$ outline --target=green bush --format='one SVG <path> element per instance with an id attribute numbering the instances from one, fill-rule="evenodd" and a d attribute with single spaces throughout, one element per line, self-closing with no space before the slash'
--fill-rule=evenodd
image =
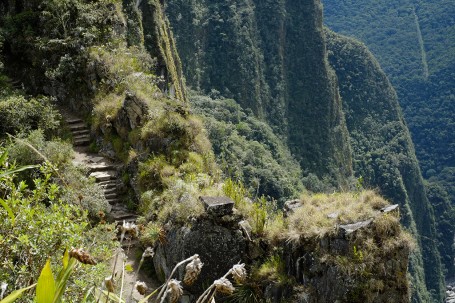
<path id="1" fill-rule="evenodd" d="M 73 149 L 71 144 L 59 140 L 47 141 L 46 142 L 43 130 L 39 129 L 30 132 L 28 136 L 22 139 L 20 138 L 14 139 L 7 147 L 8 153 L 11 159 L 22 165 L 42 163 L 47 161 L 57 168 L 59 168 L 70 162 L 73 156 Z"/>
<path id="2" fill-rule="evenodd" d="M 0 125 L 0 137 L 5 137 L 7 133 L 14 135 L 20 133 L 27 133 L 38 128 L 42 129 L 44 133 L 48 134 L 52 131 L 55 131 L 60 125 L 59 120 L 60 116 L 56 110 L 52 106 L 48 98 L 42 97 L 27 99 L 23 96 L 19 95 L 10 95 L 5 97 L 0 97 L 0 121 L 3 121 Z"/>
<path id="3" fill-rule="evenodd" d="M 30 186 L 14 174 L 0 177 L 0 182 L 2 186 L 0 193 L 0 257 L 0 281 L 8 283 L 10 287 L 8 292 L 14 287 L 19 288 L 28 286 L 35 283 L 40 271 L 50 256 L 57 256 L 56 252 L 64 252 L 66 248 L 77 247 L 84 247 L 90 250 L 91 254 L 99 261 L 108 261 L 113 247 L 111 226 L 100 225 L 94 228 L 89 227 L 87 213 L 74 204 L 68 204 L 61 200 L 62 190 L 59 185 L 52 183 L 52 172 L 48 166 L 40 166 L 41 178 L 36 178 Z M 101 262 L 96 266 L 91 268 L 81 267 L 77 268 L 68 291 L 69 296 L 76 301 L 80 301 L 87 289 L 94 283 L 100 283 L 106 272 L 106 263 Z M 6 161 L 0 161 L 0 176 L 12 168 L 6 168 Z M 59 262 L 61 257 L 57 257 Z"/>

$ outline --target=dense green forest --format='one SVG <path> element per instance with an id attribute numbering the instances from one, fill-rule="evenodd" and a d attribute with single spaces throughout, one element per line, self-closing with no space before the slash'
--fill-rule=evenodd
<path id="1" fill-rule="evenodd" d="M 195 301 L 205 288 L 209 293 L 201 302 L 210 302 L 218 290 L 230 295 L 226 302 L 356 302 L 442 302 L 444 298 L 444 263 L 449 277 L 454 270 L 450 263 L 455 253 L 448 235 L 455 232 L 455 216 L 451 205 L 455 194 L 450 107 L 453 93 L 450 53 L 439 46 L 429 47 L 425 43 L 449 40 L 452 26 L 439 26 L 425 3 L 404 11 L 398 3 L 391 11 L 377 6 L 362 13 L 395 12 L 415 26 L 417 44 L 410 48 L 406 63 L 398 67 L 388 52 L 384 72 L 374 56 L 362 42 L 335 33 L 323 26 L 323 7 L 321 1 L 249 0 L 222 1 L 144 0 L 12 0 L 0 3 L 0 302 L 20 294 L 26 302 L 49 303 L 43 299 L 43 285 L 53 279 L 51 270 L 62 269 L 56 278 L 55 298 L 65 295 L 65 302 L 122 302 L 125 272 L 138 273 L 148 250 L 155 249 L 154 261 L 146 261 L 147 275 L 166 281 L 155 302 L 178 301 L 183 292 L 180 282 L 171 280 L 175 272 L 191 295 L 184 300 Z M 90 152 L 91 157 L 108 159 L 126 218 L 135 217 L 128 222 L 109 217 L 119 205 L 113 204 L 89 166 L 79 166 L 73 159 Z M 67 113 L 77 114 L 89 141 L 80 151 Z M 126 266 L 127 258 L 120 257 L 120 273 L 114 273 L 121 250 L 135 246 L 139 267 Z M 197 284 L 191 285 L 186 274 L 200 275 L 202 264 L 198 254 L 206 265 Z M 387 30 L 377 47 L 381 47 L 393 33 Z M 170 269 L 192 260 L 183 272 Z M 399 104 L 400 97 L 409 121 L 405 122 Z M 234 265 L 219 260 L 230 259 L 246 263 Z M 211 199 L 224 202 L 212 209 Z M 436 35 L 426 39 L 432 25 Z M 414 134 L 415 150 L 406 122 Z M 436 122 L 434 127 L 428 122 L 430 113 Z M 235 284 L 223 279 L 232 274 Z M 440 136 L 427 135 L 440 128 Z M 128 245 L 124 243 L 126 232 L 130 232 Z M 437 59 L 448 53 L 443 64 Z M 436 104 L 426 105 L 431 98 Z"/>
<path id="2" fill-rule="evenodd" d="M 426 288 L 431 289 L 434 301 L 441 301 L 443 296 L 443 285 L 439 255 L 432 240 L 436 237 L 432 212 L 415 156 L 415 152 L 397 102 L 396 94 L 379 66 L 366 50 L 354 51 L 358 44 L 341 38 L 339 47 L 328 38 L 329 54 L 325 52 L 326 42 L 322 26 L 321 2 L 313 1 L 298 4 L 290 1 L 236 1 L 230 4 L 221 1 L 201 2 L 190 2 L 175 0 L 166 2 L 166 8 L 176 39 L 188 85 L 206 94 L 214 90 L 224 97 L 233 98 L 245 109 L 249 109 L 260 119 L 267 121 L 275 133 L 284 138 L 292 154 L 300 163 L 304 177 L 314 173 L 327 184 L 341 188 L 349 188 L 349 182 L 343 184 L 333 171 L 350 177 L 352 166 L 356 177 L 362 176 L 366 187 L 376 187 L 391 200 L 403 206 L 404 217 L 403 222 L 411 229 L 421 235 L 422 253 L 417 252 L 412 262 L 416 302 L 426 302 L 430 300 Z M 335 136 L 340 141 L 321 136 L 315 129 L 327 130 L 327 125 L 321 126 L 319 122 L 328 120 L 324 116 L 327 110 L 333 115 L 329 120 Z M 323 160 L 326 153 L 332 154 L 339 162 L 335 165 L 314 160 L 311 156 L 302 158 L 300 147 Z M 439 250 L 445 254 L 452 249 L 446 246 Z M 330 168 L 329 173 L 320 170 L 321 165 Z M 316 66 L 325 66 L 325 71 L 316 71 Z M 320 96 L 316 99 L 308 98 L 307 93 Z M 344 114 L 340 115 L 337 111 L 342 105 Z M 347 60 L 348 54 L 357 60 Z M 350 27 L 346 17 L 344 26 Z M 358 14 L 369 15 L 369 10 Z M 311 11 L 312 15 L 305 15 L 305 11 Z M 412 56 L 407 56 L 412 63 Z M 345 139 L 348 132 L 349 140 Z"/>
<path id="3" fill-rule="evenodd" d="M 357 38 L 365 43 L 378 59 L 396 89 L 403 112 L 410 130 L 423 176 L 428 180 L 427 186 L 430 200 L 434 207 L 438 229 L 438 237 L 447 277 L 451 278 L 455 275 L 453 245 L 452 241 L 455 228 L 454 223 L 450 223 L 453 212 L 447 202 L 447 198 L 455 205 L 454 185 L 455 145 L 455 101 L 455 23 L 454 19 L 455 5 L 452 1 L 412 1 L 408 0 L 392 1 L 333 1 L 329 0 L 324 2 L 326 24 L 334 30 Z"/>

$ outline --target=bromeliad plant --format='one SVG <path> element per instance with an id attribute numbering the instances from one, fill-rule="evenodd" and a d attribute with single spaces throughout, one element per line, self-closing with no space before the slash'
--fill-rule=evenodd
<path id="1" fill-rule="evenodd" d="M 19 290 L 14 291 L 0 302 L 1 303 L 10 303 L 14 302 L 21 297 L 24 292 L 35 287 L 36 287 L 35 303 L 58 303 L 62 302 L 63 295 L 65 291 L 68 280 L 78 261 L 83 264 L 95 265 L 96 263 L 88 253 L 81 249 L 73 249 L 69 253 L 66 249 L 62 260 L 63 266 L 59 272 L 55 280 L 50 263 L 50 259 L 48 259 L 42 270 L 37 283 Z M 86 302 L 87 296 L 86 297 L 82 303 Z"/>

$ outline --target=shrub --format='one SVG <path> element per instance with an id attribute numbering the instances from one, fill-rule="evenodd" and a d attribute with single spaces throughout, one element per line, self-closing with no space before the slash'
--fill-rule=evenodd
<path id="1" fill-rule="evenodd" d="M 65 248 L 76 247 L 90 247 L 91 253 L 98 261 L 107 261 L 111 254 L 113 233 L 109 231 L 112 227 L 100 225 L 93 229 L 89 228 L 87 214 L 76 205 L 64 203 L 61 199 L 62 189 L 56 184 L 51 182 L 51 171 L 43 165 L 40 169 L 43 177 L 35 179 L 33 183 L 34 190 L 30 190 L 26 182 L 13 175 L 2 177 L 0 181 L 3 186 L 0 195 L 1 204 L 0 209 L 0 258 L 2 262 L 0 266 L 0 280 L 18 288 L 28 286 L 34 283 L 47 259 L 57 251 L 63 252 Z M 79 267 L 68 290 L 70 297 L 81 300 L 89 285 L 89 281 L 101 281 L 105 275 L 106 264 L 101 264 L 91 268 Z M 5 161 L 0 166 L 0 175 L 5 172 Z"/>
<path id="2" fill-rule="evenodd" d="M 7 146 L 8 153 L 11 159 L 22 165 L 42 163 L 46 161 L 50 162 L 54 167 L 59 168 L 65 165 L 72 159 L 73 153 L 73 149 L 71 144 L 58 140 L 46 141 L 42 130 L 38 129 L 30 132 L 30 133 L 26 138 L 20 139 L 14 139 L 12 143 Z"/>
<path id="3" fill-rule="evenodd" d="M 164 155 L 160 155 L 162 156 L 152 157 L 147 161 L 139 164 L 139 177 L 138 181 L 140 186 L 143 190 L 152 189 L 159 190 L 157 191 L 164 190 L 169 184 L 168 179 L 176 175 L 177 171 L 174 166 L 173 166 L 167 162 Z"/>
<path id="4" fill-rule="evenodd" d="M 98 221 L 103 218 L 104 215 L 110 211 L 110 206 L 106 199 L 100 186 L 92 179 L 86 178 L 86 172 L 81 168 L 68 164 L 60 172 L 59 181 L 63 186 L 61 200 L 65 202 L 65 203 L 79 205 L 80 207 L 88 212 L 88 216 L 93 220 Z"/>
<path id="5" fill-rule="evenodd" d="M 45 97 L 42 97 L 27 99 L 23 96 L 17 95 L 10 95 L 6 97 L 0 97 L 0 121 L 3 121 L 0 125 L 0 137 L 4 137 L 8 133 L 14 135 L 20 133 L 28 133 L 33 130 L 40 128 L 44 133 L 48 134 L 52 131 L 57 129 L 60 124 L 59 120 L 60 116 L 51 104 L 49 99 Z"/>

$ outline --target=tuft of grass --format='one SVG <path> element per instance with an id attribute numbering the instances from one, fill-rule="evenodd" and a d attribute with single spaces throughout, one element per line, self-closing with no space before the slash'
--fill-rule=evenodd
<path id="1" fill-rule="evenodd" d="M 266 261 L 260 265 L 256 273 L 257 277 L 261 280 L 272 281 L 281 285 L 290 283 L 290 279 L 286 272 L 285 263 L 282 257 L 278 254 L 275 254 L 266 259 Z"/>
<path id="2" fill-rule="evenodd" d="M 126 96 L 123 94 L 112 93 L 106 94 L 99 93 L 94 101 L 95 105 L 93 111 L 92 127 L 97 128 L 108 122 L 110 122 L 114 120 L 122 106 L 122 103 L 125 97 Z"/>
<path id="3" fill-rule="evenodd" d="M 288 240 L 298 241 L 301 238 L 321 237 L 326 234 L 336 232 L 336 225 L 354 223 L 376 217 L 379 209 L 390 204 L 378 195 L 371 191 L 363 191 L 358 194 L 356 193 L 315 194 L 311 195 L 305 194 L 301 196 L 302 207 L 298 208 L 288 219 L 288 229 L 287 234 Z M 329 215 L 337 218 L 330 218 Z"/>

